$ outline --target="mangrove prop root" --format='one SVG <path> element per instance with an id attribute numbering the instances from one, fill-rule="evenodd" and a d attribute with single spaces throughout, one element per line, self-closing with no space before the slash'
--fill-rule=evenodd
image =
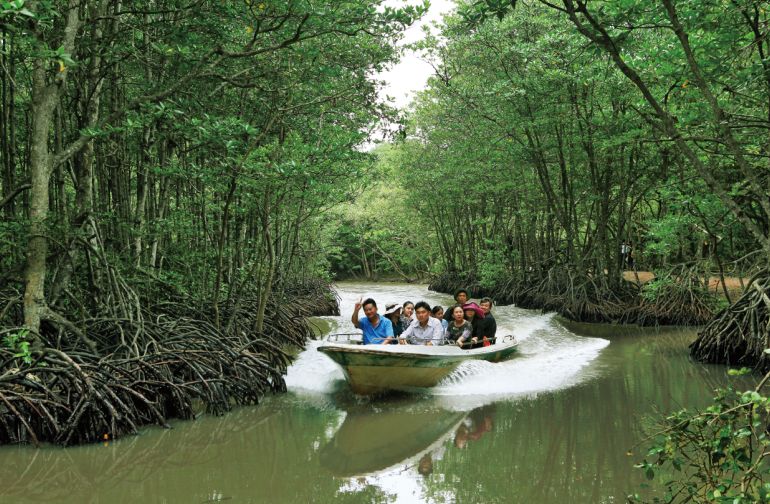
<path id="1" fill-rule="evenodd" d="M 66 445 L 101 440 L 105 435 L 110 438 L 137 431 L 137 427 L 150 423 L 165 425 L 167 418 L 192 418 L 194 400 L 200 400 L 211 413 L 223 413 L 238 404 L 254 404 L 281 378 L 280 371 L 271 366 L 271 360 L 257 351 L 254 344 L 244 347 L 226 338 L 192 334 L 188 331 L 166 340 L 163 349 L 145 356 L 126 359 L 99 359 L 91 355 L 70 356 L 60 350 L 45 348 L 34 366 L 8 369 L 0 377 L 0 443 L 11 443 L 49 441 Z M 2 350 L 0 356 L 7 357 L 8 351 Z"/>
<path id="2" fill-rule="evenodd" d="M 770 270 L 764 268 L 752 278 L 742 296 L 732 305 L 719 312 L 714 319 L 699 332 L 698 337 L 690 347 L 691 354 L 697 359 L 705 362 L 724 363 L 737 366 L 752 366 L 764 372 L 770 370 L 770 355 L 764 352 L 770 345 Z"/>
<path id="3" fill-rule="evenodd" d="M 543 271 L 535 270 L 501 279 L 493 286 L 482 286 L 473 275 L 465 274 L 447 273 L 435 278 L 428 288 L 433 290 L 452 294 L 459 288 L 465 288 L 472 297 L 490 296 L 498 304 L 515 304 L 519 307 L 547 311 L 554 311 L 569 319 L 582 322 L 635 323 L 643 325 L 702 325 L 708 322 L 716 311 L 716 298 L 701 285 L 697 271 L 685 267 L 670 273 L 672 280 L 659 288 L 654 299 L 647 299 L 635 284 L 623 281 L 610 282 L 608 276 L 576 271 L 564 266 L 557 266 Z"/>
<path id="4" fill-rule="evenodd" d="M 653 300 L 641 295 L 637 318 L 637 322 L 641 325 L 673 325 L 694 326 L 705 325 L 712 319 L 717 311 L 718 301 L 716 295 L 710 292 L 703 286 L 702 273 L 695 268 L 682 266 L 673 269 L 655 281 L 658 286 Z"/>
<path id="5" fill-rule="evenodd" d="M 193 419 L 201 407 L 211 414 L 222 414 L 237 405 L 257 404 L 267 393 L 285 391 L 284 374 L 291 361 L 290 348 L 302 348 L 313 333 L 305 318 L 315 314 L 339 313 L 338 299 L 330 286 L 322 282 L 308 282 L 278 290 L 268 304 L 263 333 L 253 331 L 257 293 L 246 292 L 240 307 L 225 305 L 222 312 L 234 321 L 227 329 L 215 326 L 211 315 L 190 299 L 172 299 L 138 314 L 112 311 L 102 316 L 83 319 L 79 325 L 82 334 L 71 333 L 66 325 L 44 326 L 43 337 L 47 345 L 24 356 L 15 349 L 0 347 L 0 444 L 50 442 L 65 445 L 101 441 L 136 432 L 141 426 L 152 424 L 167 425 L 170 418 Z M 84 343 L 83 334 L 87 335 L 94 345 Z M 22 328 L 2 328 L 6 332 L 16 332 Z"/>

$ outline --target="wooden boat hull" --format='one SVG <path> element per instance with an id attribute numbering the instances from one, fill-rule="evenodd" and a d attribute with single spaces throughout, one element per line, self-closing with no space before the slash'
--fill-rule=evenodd
<path id="1" fill-rule="evenodd" d="M 342 367 L 351 388 L 356 394 L 367 395 L 382 393 L 390 390 L 413 391 L 417 389 L 433 387 L 453 371 L 461 363 L 468 360 L 482 360 L 497 362 L 509 356 L 516 351 L 517 342 L 512 341 L 470 350 L 462 350 L 454 346 L 378 345 L 362 345 L 338 343 L 326 343 L 318 347 L 318 351 L 323 352 Z"/>

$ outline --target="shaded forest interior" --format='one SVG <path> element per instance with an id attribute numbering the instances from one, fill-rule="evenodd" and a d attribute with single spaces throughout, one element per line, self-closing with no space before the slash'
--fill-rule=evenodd
<path id="1" fill-rule="evenodd" d="M 283 375 L 292 356 L 313 335 L 305 317 L 338 313 L 322 237 L 327 231 L 324 213 L 351 198 L 372 166 L 372 157 L 358 150 L 375 121 L 393 116 L 396 111 L 378 102 L 372 74 L 397 57 L 395 42 L 423 8 L 381 9 L 380 2 L 305 2 L 61 0 L 52 2 L 20 1 L 0 3 L 0 305 L 0 442 L 78 443 L 120 436 L 148 423 L 166 424 L 168 418 L 189 418 L 203 411 L 220 413 L 237 404 L 255 404 L 267 392 L 285 390 Z"/>

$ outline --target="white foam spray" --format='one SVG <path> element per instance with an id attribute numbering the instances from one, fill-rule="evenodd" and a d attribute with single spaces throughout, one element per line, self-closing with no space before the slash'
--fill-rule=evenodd
<path id="1" fill-rule="evenodd" d="M 519 351 L 513 358 L 501 363 L 471 361 L 464 363 L 453 373 L 435 387 L 426 391 L 447 407 L 456 410 L 467 410 L 499 400 L 514 400 L 521 397 L 570 387 L 596 376 L 597 372 L 589 366 L 610 342 L 604 339 L 582 337 L 570 332 L 555 320 L 553 314 L 543 314 L 510 306 L 495 307 L 494 312 L 498 326 L 498 335 L 513 334 L 520 342 Z M 320 342 L 309 342 L 307 348 L 287 371 L 286 382 L 289 389 L 300 394 L 327 394 L 335 389 L 344 376 L 340 368 L 327 357 L 316 350 Z M 452 298 L 431 292 L 420 286 L 398 286 L 394 289 L 385 284 L 378 286 L 370 284 L 340 285 L 342 315 L 336 319 L 341 332 L 350 332 L 353 328 L 349 318 L 353 303 L 361 295 L 374 297 L 380 306 L 392 301 L 396 302 L 426 300 L 431 304 L 449 305 Z"/>

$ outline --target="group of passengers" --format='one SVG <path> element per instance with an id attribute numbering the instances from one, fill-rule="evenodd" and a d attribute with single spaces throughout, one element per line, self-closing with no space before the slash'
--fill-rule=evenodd
<path id="1" fill-rule="evenodd" d="M 442 306 L 431 307 L 425 300 L 415 303 L 407 301 L 402 304 L 393 303 L 386 305 L 384 316 L 379 316 L 377 305 L 373 299 L 359 300 L 355 305 L 351 320 L 355 327 L 363 331 L 363 344 L 396 344 L 440 345 L 451 344 L 467 349 L 494 344 L 497 327 L 495 320 L 491 312 L 493 301 L 487 297 L 481 299 L 479 303 L 469 302 L 468 292 L 461 288 L 454 295 L 456 303 L 445 312 Z M 363 307 L 365 318 L 359 318 L 359 311 Z"/>

